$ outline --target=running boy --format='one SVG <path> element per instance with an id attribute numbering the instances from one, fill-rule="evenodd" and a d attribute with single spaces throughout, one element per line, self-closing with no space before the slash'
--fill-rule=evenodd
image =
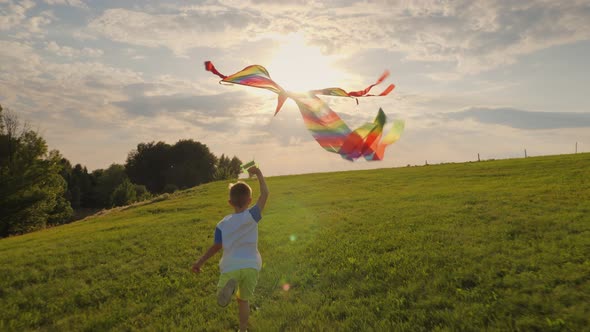
<path id="1" fill-rule="evenodd" d="M 262 219 L 261 214 L 265 206 L 269 193 L 266 183 L 261 171 L 256 167 L 250 167 L 248 172 L 257 176 L 260 186 L 260 196 L 256 204 L 250 208 L 248 208 L 252 200 L 252 190 L 246 183 L 240 182 L 230 185 L 229 194 L 229 203 L 233 208 L 235 213 L 226 216 L 218 223 L 215 230 L 214 243 L 202 257 L 193 264 L 192 271 L 198 273 L 205 262 L 223 248 L 223 254 L 219 264 L 221 274 L 219 278 L 217 300 L 219 305 L 224 307 L 228 305 L 233 295 L 236 291 L 239 313 L 240 331 L 246 331 L 249 317 L 249 301 L 253 295 L 258 278 L 258 273 L 262 265 L 261 256 L 257 249 L 258 235 L 258 222 Z"/>

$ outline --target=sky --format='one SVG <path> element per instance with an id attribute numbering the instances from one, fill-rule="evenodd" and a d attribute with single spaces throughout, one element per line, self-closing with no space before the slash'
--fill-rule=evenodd
<path id="1" fill-rule="evenodd" d="M 31 124 L 47 141 L 50 149 L 57 149 L 72 162 L 84 164 L 91 170 L 125 162 L 129 152 L 142 142 L 163 141 L 172 144 L 181 139 L 193 139 L 206 144 L 215 155 L 235 155 L 245 162 L 254 158 L 267 175 L 276 175 L 405 166 L 477 160 L 478 152 L 481 159 L 501 159 L 528 156 L 573 153 L 577 141 L 579 152 L 590 152 L 590 0 L 550 1 L 433 1 L 295 1 L 285 2 L 262 0 L 176 1 L 0 0 L 0 104 Z M 350 162 L 322 149 L 305 128 L 296 106 L 289 100 L 277 116 L 273 116 L 277 96 L 267 91 L 218 84 L 219 79 L 204 70 L 203 62 L 210 59 L 221 73 L 228 75 L 254 63 L 265 66 L 276 83 L 294 92 L 337 86 L 349 91 L 359 90 L 374 82 L 385 69 L 392 73 L 386 82 L 397 86 L 389 96 L 359 99 L 327 97 L 323 98 L 353 128 L 373 120 L 380 106 L 390 119 L 405 119 L 406 127 L 401 139 L 386 150 L 385 160 L 376 162 Z"/>

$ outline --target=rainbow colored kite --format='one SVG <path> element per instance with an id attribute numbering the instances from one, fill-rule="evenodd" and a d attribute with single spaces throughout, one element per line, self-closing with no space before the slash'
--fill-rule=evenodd
<path id="1" fill-rule="evenodd" d="M 306 93 L 293 93 L 285 90 L 272 80 L 267 70 L 259 65 L 251 65 L 236 73 L 229 76 L 221 75 L 210 61 L 205 61 L 205 69 L 220 77 L 222 82 L 243 85 L 270 90 L 278 94 L 278 100 L 275 115 L 279 112 L 286 99 L 290 98 L 296 102 L 307 128 L 318 143 L 327 151 L 340 154 L 343 158 L 352 161 L 363 156 L 367 161 L 382 160 L 384 155 L 385 148 L 398 140 L 404 128 L 404 121 L 396 120 L 387 135 L 383 136 L 383 130 L 387 119 L 382 109 L 379 110 L 375 120 L 371 123 L 367 123 L 352 131 L 340 117 L 323 101 L 317 95 L 339 96 L 346 97 L 362 97 L 375 96 L 368 94 L 371 88 L 383 82 L 390 73 L 386 71 L 376 82 L 363 90 L 348 92 L 340 88 L 330 88 L 310 91 Z M 391 83 L 379 96 L 384 96 L 391 92 L 395 86 Z"/>

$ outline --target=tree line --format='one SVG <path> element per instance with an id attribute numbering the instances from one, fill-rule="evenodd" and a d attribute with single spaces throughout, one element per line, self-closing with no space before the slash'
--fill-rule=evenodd
<path id="1" fill-rule="evenodd" d="M 215 156 L 206 145 L 191 139 L 181 140 L 172 145 L 162 142 L 141 143 L 129 153 L 124 165 L 113 164 L 107 168 L 90 171 L 79 163 L 74 165 L 56 150 L 50 150 L 45 140 L 25 122 L 21 121 L 14 112 L 3 110 L 0 105 L 0 237 L 26 233 L 47 227 L 71 222 L 76 216 L 84 211 L 96 211 L 100 209 L 122 206 L 152 198 L 152 196 L 192 187 L 212 181 L 237 178 L 241 171 L 241 160 L 236 157 L 230 158 L 223 154 L 219 157 Z"/>

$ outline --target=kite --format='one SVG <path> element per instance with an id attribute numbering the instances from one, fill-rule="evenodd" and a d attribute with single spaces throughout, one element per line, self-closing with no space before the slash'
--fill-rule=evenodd
<path id="1" fill-rule="evenodd" d="M 339 154 L 342 158 L 352 161 L 362 157 L 368 161 L 383 160 L 385 148 L 398 140 L 404 128 L 404 122 L 400 120 L 395 120 L 387 135 L 383 135 L 384 126 L 388 120 L 381 107 L 374 121 L 363 125 L 353 131 L 348 126 L 318 95 L 349 97 L 353 98 L 375 96 L 368 94 L 373 87 L 381 83 L 388 77 L 389 73 L 385 72 L 376 82 L 363 90 L 347 92 L 340 88 L 329 88 L 309 91 L 305 93 L 297 93 L 286 91 L 271 79 L 267 70 L 259 65 L 251 65 L 238 72 L 228 76 L 221 74 L 210 61 L 205 61 L 205 69 L 221 78 L 220 83 L 236 84 L 269 90 L 279 95 L 275 112 L 276 116 L 286 100 L 290 98 L 297 104 L 304 121 L 305 125 L 317 142 L 327 151 Z M 391 83 L 386 89 L 376 96 L 386 96 L 396 87 Z"/>

